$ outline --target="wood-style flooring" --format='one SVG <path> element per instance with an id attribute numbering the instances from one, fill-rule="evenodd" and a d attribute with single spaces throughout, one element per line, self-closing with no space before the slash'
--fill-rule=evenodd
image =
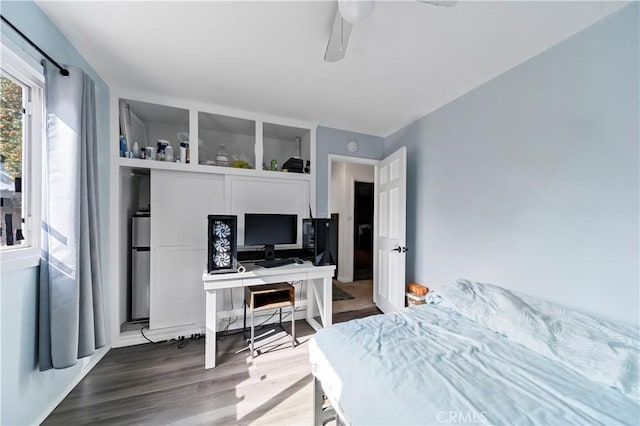
<path id="1" fill-rule="evenodd" d="M 345 312 L 368 309 L 376 306 L 373 300 L 373 280 L 363 280 L 344 283 L 334 279 L 333 283 L 342 290 L 351 295 L 354 299 L 348 299 L 336 301 L 333 302 L 333 312 L 336 313 Z"/>
<path id="2" fill-rule="evenodd" d="M 128 425 L 200 424 L 217 425 L 256 424 L 312 424 L 312 379 L 308 357 L 308 340 L 314 332 L 305 321 L 296 321 L 298 347 L 292 349 L 287 335 L 265 347 L 263 353 L 252 361 L 241 334 L 229 335 L 219 343 L 217 368 L 204 370 L 204 339 L 191 340 L 181 349 L 176 341 L 112 349 L 59 405 L 43 423 L 49 425 L 109 424 Z M 381 313 L 376 307 L 370 309 L 334 314 L 334 323 Z"/>

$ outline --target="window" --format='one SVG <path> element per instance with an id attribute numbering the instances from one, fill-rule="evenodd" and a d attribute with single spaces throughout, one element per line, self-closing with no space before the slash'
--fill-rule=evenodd
<path id="1" fill-rule="evenodd" d="M 19 249 L 39 247 L 39 241 L 41 169 L 40 162 L 44 133 L 43 120 L 44 106 L 43 102 L 44 82 L 42 71 L 29 64 L 2 44 L 0 83 L 1 102 L 0 107 L 0 252 L 3 258 L 3 264 L 9 257 L 9 252 Z"/>

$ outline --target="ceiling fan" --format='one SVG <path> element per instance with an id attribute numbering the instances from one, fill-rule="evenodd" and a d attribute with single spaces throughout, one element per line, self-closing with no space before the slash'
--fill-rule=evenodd
<path id="1" fill-rule="evenodd" d="M 331 32 L 324 57 L 325 62 L 336 62 L 340 60 L 344 57 L 353 26 L 367 18 L 373 10 L 376 1 L 350 0 L 338 0 L 338 6 L 333 23 Z M 440 6 L 453 6 L 458 0 L 415 0 L 419 2 Z"/>

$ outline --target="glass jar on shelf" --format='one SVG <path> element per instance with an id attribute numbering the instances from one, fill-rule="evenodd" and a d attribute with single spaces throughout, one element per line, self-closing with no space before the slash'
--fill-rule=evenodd
<path id="1" fill-rule="evenodd" d="M 226 167 L 230 166 L 231 160 L 231 158 L 224 144 L 221 144 L 216 153 L 215 161 L 215 165 L 220 166 Z"/>

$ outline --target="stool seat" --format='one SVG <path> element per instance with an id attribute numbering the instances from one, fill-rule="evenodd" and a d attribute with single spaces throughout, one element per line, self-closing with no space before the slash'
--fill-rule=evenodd
<path id="1" fill-rule="evenodd" d="M 289 306 L 295 303 L 295 289 L 292 284 L 284 283 L 277 283 L 275 284 L 269 284 L 254 286 L 249 286 L 245 287 L 245 302 L 249 308 L 255 310 L 279 308 Z"/>
<path id="2" fill-rule="evenodd" d="M 251 334 L 250 345 L 251 357 L 254 357 L 255 328 L 254 327 L 254 311 L 258 311 L 268 309 L 279 309 L 280 319 L 279 323 L 282 327 L 282 307 L 291 306 L 291 310 L 292 326 L 291 331 L 292 347 L 295 347 L 295 289 L 293 285 L 286 283 L 278 283 L 276 284 L 269 284 L 245 287 L 244 302 L 244 329 L 246 333 L 246 311 L 248 306 L 250 311 L 251 323 Z"/>

